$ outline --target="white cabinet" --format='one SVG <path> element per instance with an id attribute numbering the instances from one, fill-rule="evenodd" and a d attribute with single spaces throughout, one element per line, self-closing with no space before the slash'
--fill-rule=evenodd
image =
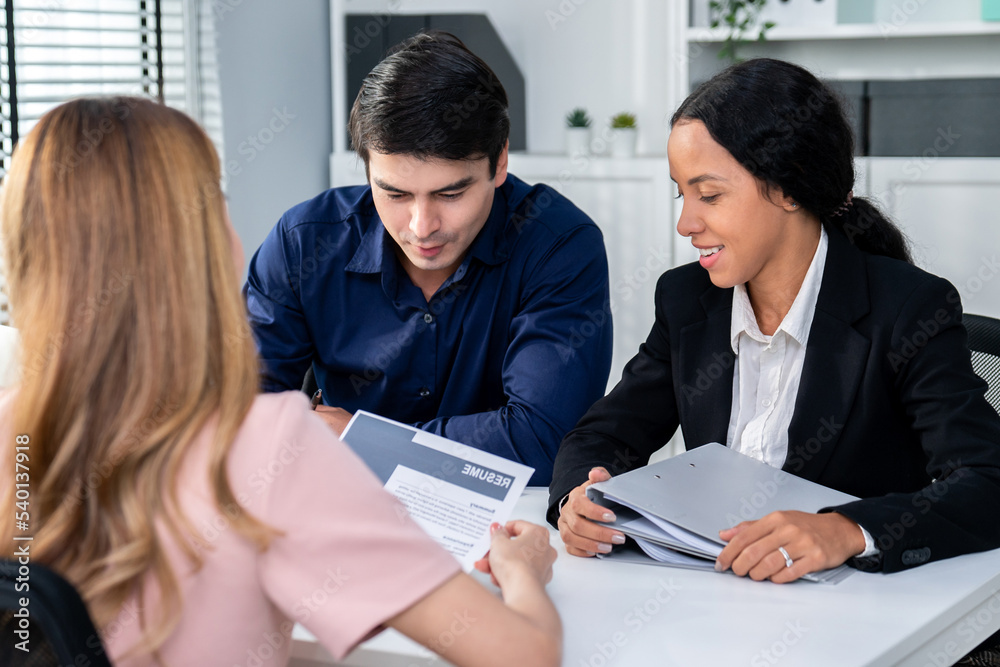
<path id="1" fill-rule="evenodd" d="M 998 205 L 1000 201 L 1000 159 L 940 157 L 936 159 L 920 158 L 870 158 L 867 171 L 867 180 L 870 191 L 900 225 L 911 240 L 914 259 L 918 266 L 950 280 L 959 291 L 965 311 L 1000 318 L 1000 241 Z"/>

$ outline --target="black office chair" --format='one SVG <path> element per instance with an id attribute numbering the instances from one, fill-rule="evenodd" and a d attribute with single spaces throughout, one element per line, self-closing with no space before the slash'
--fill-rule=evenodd
<path id="1" fill-rule="evenodd" d="M 7 667 L 57 667 L 65 665 L 88 665 L 92 667 L 111 667 L 99 635 L 90 618 L 84 603 L 75 588 L 58 574 L 38 564 L 21 565 L 14 560 L 0 560 L 0 665 Z M 14 633 L 26 626 L 27 632 L 27 653 L 17 646 L 25 638 Z M 23 613 L 22 609 L 27 609 L 27 622 L 17 615 Z M 27 598 L 28 605 L 22 608 L 20 598 Z M 27 567 L 27 575 L 22 574 L 22 567 Z"/>
<path id="2" fill-rule="evenodd" d="M 965 314 L 963 320 L 969 335 L 969 346 L 972 353 L 972 362 L 975 372 L 986 381 L 989 387 L 986 396 L 991 405 L 1000 413 L 1000 320 L 984 316 Z"/>
<path id="3" fill-rule="evenodd" d="M 987 397 L 990 404 L 1000 413 L 1000 320 L 984 316 L 965 314 L 963 320 L 969 335 L 969 346 L 972 353 L 972 362 L 975 372 L 988 383 Z M 1000 631 L 986 640 L 972 652 L 961 659 L 957 664 L 978 667 L 1000 667 Z"/>

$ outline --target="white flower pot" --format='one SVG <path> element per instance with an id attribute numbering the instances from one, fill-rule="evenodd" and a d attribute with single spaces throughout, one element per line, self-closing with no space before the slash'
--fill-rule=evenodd
<path id="1" fill-rule="evenodd" d="M 613 138 L 610 146 L 611 152 L 611 156 L 617 158 L 630 158 L 635 157 L 636 153 L 637 137 L 637 130 L 634 128 L 619 128 L 613 130 Z"/>
<path id="2" fill-rule="evenodd" d="M 586 155 L 589 153 L 590 135 L 590 127 L 566 127 L 566 151 L 569 156 Z"/>

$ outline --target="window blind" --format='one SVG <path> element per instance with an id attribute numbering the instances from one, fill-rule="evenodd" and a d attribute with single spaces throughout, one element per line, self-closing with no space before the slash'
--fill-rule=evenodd
<path id="1" fill-rule="evenodd" d="M 14 145 L 30 131 L 44 113 L 65 100 L 81 96 L 121 94 L 147 96 L 188 113 L 203 125 L 222 157 L 222 115 L 212 0 L 0 0 L 0 178 L 6 173 Z M 6 300 L 0 293 L 0 324 L 7 323 Z"/>

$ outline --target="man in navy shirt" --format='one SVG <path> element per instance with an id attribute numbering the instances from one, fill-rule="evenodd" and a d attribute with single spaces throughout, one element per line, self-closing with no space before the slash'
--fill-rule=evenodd
<path id="1" fill-rule="evenodd" d="M 560 440 L 605 390 L 610 366 L 612 335 L 607 262 L 601 232 L 583 212 L 546 185 L 529 186 L 507 172 L 509 122 L 506 94 L 492 71 L 454 36 L 438 32 L 421 34 L 404 42 L 367 75 L 350 116 L 352 144 L 364 162 L 370 185 L 332 189 L 287 211 L 251 260 L 244 294 L 263 362 L 263 389 L 270 392 L 299 388 L 311 364 L 323 398 L 316 410 L 339 434 L 355 410 L 364 409 L 535 467 L 531 484 L 548 485 Z"/>

